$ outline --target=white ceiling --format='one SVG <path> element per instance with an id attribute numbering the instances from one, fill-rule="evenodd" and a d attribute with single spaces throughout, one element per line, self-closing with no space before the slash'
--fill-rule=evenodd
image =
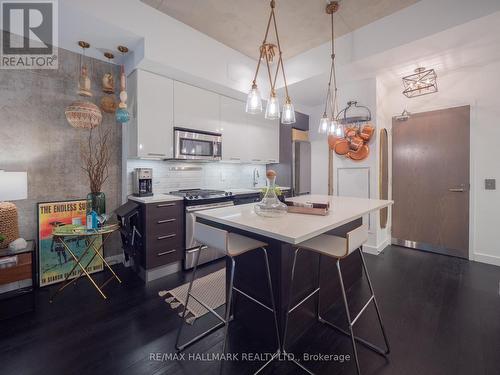
<path id="1" fill-rule="evenodd" d="M 432 68 L 436 70 L 439 84 L 439 77 L 456 70 L 474 66 L 483 66 L 493 61 L 500 60 L 500 11 L 486 16 L 457 26 L 433 35 L 370 57 L 353 63 L 339 66 L 337 70 L 340 88 L 347 82 L 363 79 L 376 77 L 389 86 L 402 86 L 401 77 L 410 74 L 418 67 Z M 323 105 L 328 81 L 328 75 L 326 72 L 288 86 L 290 95 L 294 101 L 302 104 L 310 108 Z M 283 95 L 283 89 L 279 89 L 278 94 Z"/>
<path id="2" fill-rule="evenodd" d="M 255 59 L 258 55 L 258 47 L 262 42 L 270 9 L 268 0 L 140 0 L 143 2 L 236 50 Z M 284 57 L 289 58 L 327 42 L 331 37 L 330 18 L 325 12 L 326 0 L 276 0 L 276 15 Z M 341 0 L 340 9 L 334 16 L 336 38 L 418 2 L 420 0 Z"/>

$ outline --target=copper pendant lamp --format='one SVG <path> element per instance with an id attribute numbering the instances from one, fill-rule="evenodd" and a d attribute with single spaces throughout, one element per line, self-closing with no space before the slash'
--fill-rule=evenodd
<path id="1" fill-rule="evenodd" d="M 270 6 L 271 10 L 268 21 L 264 39 L 262 44 L 259 48 L 260 55 L 258 61 L 256 70 L 252 85 L 247 97 L 246 108 L 246 112 L 252 114 L 262 113 L 262 99 L 257 84 L 257 77 L 261 64 L 265 63 L 267 70 L 271 91 L 267 104 L 265 114 L 265 119 L 275 120 L 281 118 L 281 124 L 290 124 L 295 123 L 295 113 L 293 104 L 289 95 L 282 55 L 282 51 L 280 43 L 275 13 L 276 4 L 275 0 L 270 0 Z M 286 97 L 283 106 L 281 114 L 280 112 L 279 101 L 276 94 L 276 81 L 281 70 L 284 83 Z M 271 43 L 268 39 L 271 26 L 273 27 L 276 39 L 276 44 Z M 276 69 L 273 74 L 271 67 L 274 61 L 277 55 Z"/>
<path id="2" fill-rule="evenodd" d="M 338 91 L 336 79 L 335 54 L 334 27 L 334 22 L 333 15 L 338 11 L 339 7 L 338 1 L 331 1 L 327 4 L 325 12 L 330 15 L 331 21 L 331 61 L 329 79 L 327 88 L 327 92 L 325 100 L 324 112 L 320 120 L 318 131 L 321 134 L 327 134 L 331 136 L 341 137 L 343 132 L 341 124 L 337 121 L 338 111 L 338 103 L 337 101 Z"/>

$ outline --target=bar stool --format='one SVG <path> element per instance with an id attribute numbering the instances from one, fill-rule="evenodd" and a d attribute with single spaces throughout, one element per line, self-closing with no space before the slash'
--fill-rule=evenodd
<path id="1" fill-rule="evenodd" d="M 368 240 L 368 227 L 363 225 L 347 233 L 346 238 L 331 235 L 323 234 L 299 244 L 299 247 L 295 250 L 292 268 L 289 295 L 292 296 L 293 284 L 298 251 L 303 250 L 319 253 L 318 278 L 318 285 L 316 289 L 293 307 L 288 307 L 286 315 L 283 344 L 285 346 L 287 330 L 288 326 L 289 314 L 311 297 L 318 293 L 317 314 L 318 321 L 351 338 L 356 365 L 358 375 L 361 375 L 356 344 L 358 342 L 381 356 L 385 357 L 390 353 L 390 348 L 373 288 L 362 252 L 362 245 Z M 336 264 L 349 330 L 348 332 L 341 328 L 324 319 L 320 315 L 320 300 L 319 295 L 321 287 L 320 277 L 321 265 L 321 258 L 325 256 L 336 259 Z M 352 320 L 348 305 L 347 297 L 341 270 L 340 260 L 356 251 L 359 253 L 364 271 L 366 275 L 371 295 L 359 313 Z M 353 330 L 354 325 L 366 309 L 373 301 L 387 350 L 384 350 L 361 338 L 354 335 Z M 313 374 L 313 373 L 297 362 L 295 363 L 308 373 Z"/>
<path id="2" fill-rule="evenodd" d="M 250 300 L 273 313 L 278 347 L 275 356 L 279 355 L 280 340 L 270 270 L 267 249 L 268 244 L 257 240 L 216 228 L 200 223 L 196 222 L 194 230 L 194 238 L 203 245 L 199 247 L 196 255 L 195 264 L 191 280 L 189 286 L 181 322 L 176 341 L 176 348 L 181 351 L 223 326 L 225 327 L 223 350 L 226 354 L 227 344 L 228 330 L 230 319 L 233 291 L 236 291 Z M 203 246 L 209 246 L 224 251 L 231 260 L 230 271 L 230 282 L 228 296 L 226 303 L 226 310 L 224 318 L 200 299 L 191 293 L 193 283 L 196 278 L 196 274 L 201 250 Z M 258 249 L 262 249 L 264 256 L 264 260 L 268 283 L 272 307 L 270 307 L 247 294 L 234 286 L 234 278 L 236 266 L 236 258 L 243 254 Z M 190 298 L 194 298 L 199 303 L 220 320 L 220 323 L 197 336 L 185 344 L 180 345 L 179 342 L 187 310 L 188 303 Z"/>

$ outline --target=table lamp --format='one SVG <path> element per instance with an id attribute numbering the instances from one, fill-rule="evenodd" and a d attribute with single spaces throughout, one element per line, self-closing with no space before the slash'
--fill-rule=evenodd
<path id="1" fill-rule="evenodd" d="M 10 243 L 19 237 L 18 216 L 17 207 L 12 203 L 6 201 L 10 201 L 27 199 L 27 172 L 7 172 L 0 169 L 0 236 L 4 238 L 2 242 L 0 242 L 0 248 L 6 248 Z"/>

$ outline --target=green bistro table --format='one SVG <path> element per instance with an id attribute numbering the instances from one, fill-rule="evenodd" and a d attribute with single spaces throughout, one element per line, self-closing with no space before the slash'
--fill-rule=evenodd
<path id="1" fill-rule="evenodd" d="M 62 244 L 65 250 L 71 255 L 75 262 L 75 264 L 62 283 L 56 292 L 52 294 L 49 301 L 52 303 L 56 295 L 72 283 L 76 283 L 79 278 L 84 275 L 88 278 L 104 299 L 108 299 L 102 289 L 115 278 L 121 284 L 121 280 L 106 261 L 101 251 L 106 241 L 112 233 L 119 229 L 119 224 L 111 224 L 103 226 L 98 229 L 87 229 L 83 227 L 64 226 L 55 228 L 53 232 L 53 240 Z M 87 269 L 97 255 L 102 261 L 104 266 L 108 268 L 112 274 L 102 285 L 98 285 L 87 271 Z M 85 240 L 86 247 L 80 257 L 77 257 L 68 244 L 68 240 Z M 91 258 L 86 265 L 82 265 L 82 260 L 89 252 L 93 254 Z M 74 279 L 69 280 L 73 272 L 77 267 L 80 267 L 80 274 Z M 96 246 L 95 241 L 99 236 L 103 236 L 100 246 Z"/>

